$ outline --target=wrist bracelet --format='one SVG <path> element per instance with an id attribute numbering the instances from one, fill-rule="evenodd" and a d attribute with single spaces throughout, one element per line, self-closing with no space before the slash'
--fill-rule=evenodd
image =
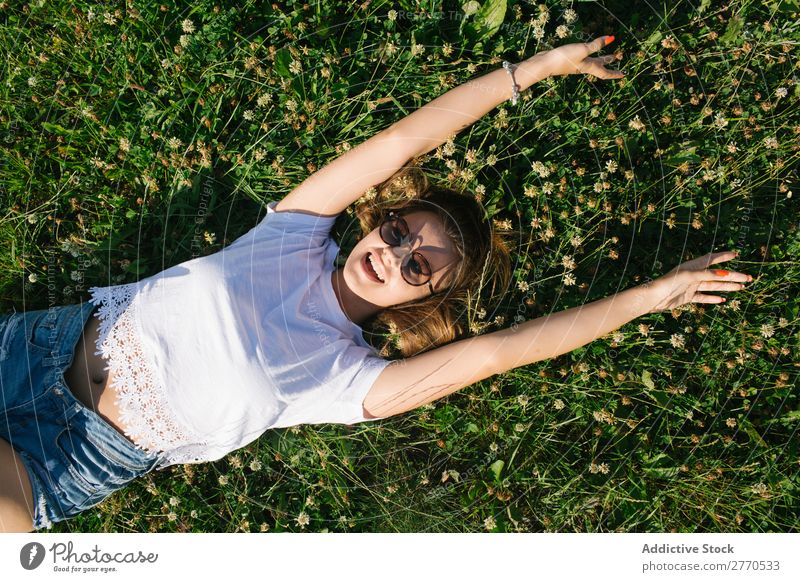
<path id="1" fill-rule="evenodd" d="M 519 97 L 519 85 L 515 82 L 514 71 L 517 67 L 517 65 L 514 65 L 507 61 L 503 61 L 502 65 L 511 78 L 512 84 L 513 93 L 511 99 L 513 105 L 516 105 Z"/>

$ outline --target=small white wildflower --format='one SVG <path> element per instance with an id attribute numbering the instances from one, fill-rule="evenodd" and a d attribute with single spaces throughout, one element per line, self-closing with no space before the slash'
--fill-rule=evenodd
<path id="1" fill-rule="evenodd" d="M 266 93 L 258 97 L 257 101 L 257 105 L 260 107 L 264 107 L 268 105 L 271 101 L 272 99 L 272 95 L 268 93 Z"/>
<path id="2" fill-rule="evenodd" d="M 255 111 L 247 109 L 249 110 L 244 111 L 243 116 L 244 119 L 248 121 L 252 121 L 254 118 L 254 112 Z"/>
<path id="3" fill-rule="evenodd" d="M 174 507 L 179 505 L 180 501 L 178 498 L 173 496 L 174 497 L 170 497 L 169 504 Z"/>
<path id="4" fill-rule="evenodd" d="M 116 19 L 114 15 L 108 12 L 105 12 L 103 16 L 105 24 L 112 25 L 116 24 Z"/>
<path id="5" fill-rule="evenodd" d="M 562 410 L 565 406 L 564 402 L 560 399 L 556 399 L 553 404 L 554 408 L 557 410 Z"/>
<path id="6" fill-rule="evenodd" d="M 195 27 L 193 23 L 190 19 L 186 19 L 182 21 L 182 30 L 186 33 L 190 34 L 194 32 L 195 31 Z"/>
<path id="7" fill-rule="evenodd" d="M 569 30 L 567 26 L 563 25 L 559 25 L 556 29 L 556 35 L 560 38 L 564 38 L 569 35 Z"/>
<path id="8" fill-rule="evenodd" d="M 30 87 L 34 87 L 36 86 L 38 82 L 36 78 L 33 76 L 32 76 L 28 78 L 27 82 Z"/>
<path id="9" fill-rule="evenodd" d="M 168 515 L 168 520 L 171 521 L 176 521 L 177 519 L 177 514 L 174 512 L 169 512 Z"/>
<path id="10" fill-rule="evenodd" d="M 397 17 L 397 11 L 393 9 L 392 9 L 388 11 L 387 16 L 390 21 L 395 21 Z"/>
<path id="11" fill-rule="evenodd" d="M 578 17 L 576 11 L 572 9 L 568 9 L 564 11 L 563 17 L 566 23 L 570 24 L 576 21 Z"/>
<path id="12" fill-rule="evenodd" d="M 644 336 L 648 336 L 650 328 L 651 327 L 647 324 L 639 324 L 638 329 L 640 334 Z"/>
<path id="13" fill-rule="evenodd" d="M 301 73 L 303 69 L 302 68 L 302 64 L 298 61 L 294 60 L 290 63 L 289 68 L 290 72 L 291 72 L 296 75 Z"/>
<path id="14" fill-rule="evenodd" d="M 547 178 L 551 173 L 549 169 L 540 161 L 536 161 L 532 163 L 532 169 L 542 178 Z"/>
<path id="15" fill-rule="evenodd" d="M 782 317 L 781 317 L 778 322 L 778 326 L 782 328 L 788 326 L 788 321 L 786 318 Z"/>
<path id="16" fill-rule="evenodd" d="M 30 273 L 28 277 L 28 280 L 32 283 L 36 283 L 38 280 L 38 276 L 34 273 Z"/>
<path id="17" fill-rule="evenodd" d="M 578 266 L 577 265 L 572 256 L 568 255 L 565 255 L 562 259 L 562 264 L 565 268 L 570 269 L 574 269 Z"/>
<path id="18" fill-rule="evenodd" d="M 252 471 L 260 471 L 262 467 L 262 463 L 257 459 L 254 459 L 250 464 L 249 466 Z"/>
<path id="19" fill-rule="evenodd" d="M 569 273 L 564 276 L 564 285 L 566 286 L 570 286 L 575 285 L 576 281 L 575 277 L 570 273 Z"/>
<path id="20" fill-rule="evenodd" d="M 624 340 L 624 336 L 625 337 L 623 333 L 619 331 L 617 331 L 612 334 L 612 338 L 614 342 L 619 343 L 620 343 Z"/>
<path id="21" fill-rule="evenodd" d="M 528 291 L 530 286 L 528 282 L 526 281 L 519 281 L 517 284 L 518 289 L 523 292 L 524 292 Z"/>
<path id="22" fill-rule="evenodd" d="M 685 344 L 685 337 L 681 334 L 671 334 L 670 341 L 673 347 L 679 348 L 683 348 Z"/>
<path id="23" fill-rule="evenodd" d="M 119 146 L 122 151 L 128 152 L 130 149 L 130 143 L 128 139 L 123 137 L 121 137 L 119 141 Z"/>
<path id="24" fill-rule="evenodd" d="M 761 325 L 761 330 L 760 332 L 763 337 L 766 338 L 772 337 L 774 334 L 774 326 L 768 323 L 766 323 Z"/>
<path id="25" fill-rule="evenodd" d="M 787 96 L 788 92 L 786 87 L 779 87 L 776 91 L 775 93 L 777 98 L 783 98 Z"/>
<path id="26" fill-rule="evenodd" d="M 181 140 L 177 137 L 173 137 L 168 140 L 167 141 L 168 146 L 172 149 L 176 149 L 180 148 L 183 144 Z"/>
<path id="27" fill-rule="evenodd" d="M 191 37 L 188 35 L 181 35 L 179 38 L 179 43 L 182 48 L 188 48 L 191 42 Z"/>
<path id="28" fill-rule="evenodd" d="M 764 138 L 763 142 L 765 146 L 769 149 L 775 149 L 779 147 L 779 144 L 776 138 L 771 136 L 771 137 Z"/>
<path id="29" fill-rule="evenodd" d="M 613 160 L 608 160 L 606 163 L 606 167 L 609 173 L 615 173 L 618 168 L 618 164 Z"/>
<path id="30" fill-rule="evenodd" d="M 721 112 L 718 112 L 714 119 L 714 124 L 717 128 L 722 129 L 727 126 L 729 122 Z"/>
<path id="31" fill-rule="evenodd" d="M 494 518 L 495 517 L 489 516 L 484 521 L 484 526 L 487 531 L 490 531 L 496 528 L 496 522 Z"/>
<path id="32" fill-rule="evenodd" d="M 640 119 L 638 114 L 628 123 L 629 127 L 635 130 L 640 131 L 644 131 L 646 126 Z"/>
<path id="33" fill-rule="evenodd" d="M 296 519 L 297 524 L 303 528 L 310 523 L 310 519 L 309 515 L 305 512 L 304 511 L 300 513 Z"/>

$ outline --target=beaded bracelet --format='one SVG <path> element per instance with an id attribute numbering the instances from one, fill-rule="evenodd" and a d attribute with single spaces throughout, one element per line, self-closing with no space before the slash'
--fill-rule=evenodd
<path id="1" fill-rule="evenodd" d="M 511 100 L 513 105 L 516 105 L 519 97 L 519 86 L 516 82 L 514 76 L 514 71 L 517 67 L 517 65 L 514 65 L 507 61 L 503 61 L 502 65 L 511 78 L 512 83 L 513 93 Z"/>

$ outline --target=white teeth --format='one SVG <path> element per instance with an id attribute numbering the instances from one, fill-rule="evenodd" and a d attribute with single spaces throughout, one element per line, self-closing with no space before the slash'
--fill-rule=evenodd
<path id="1" fill-rule="evenodd" d="M 377 269 L 376 269 L 374 264 L 372 261 L 372 254 L 368 255 L 368 260 L 372 266 L 373 270 L 381 282 L 385 282 L 384 277 L 383 279 L 379 273 L 378 275 Z"/>

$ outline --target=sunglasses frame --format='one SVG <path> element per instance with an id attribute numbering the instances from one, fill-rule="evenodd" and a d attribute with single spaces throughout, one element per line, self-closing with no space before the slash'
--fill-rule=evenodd
<path id="1" fill-rule="evenodd" d="M 435 295 L 431 281 L 433 270 L 425 257 L 420 253 L 416 251 L 411 251 L 403 260 L 401 271 L 404 281 L 408 284 L 414 286 L 421 286 L 427 283 L 430 289 L 431 295 Z M 411 283 L 406 277 L 405 270 L 408 260 L 409 255 L 419 261 L 424 262 L 431 274 L 428 280 L 422 283 Z M 403 223 L 405 232 L 410 232 L 408 225 L 402 215 L 394 211 L 390 211 L 384 216 L 379 229 L 379 233 L 382 241 L 392 247 L 406 246 L 403 244 L 394 244 L 384 238 L 383 230 L 386 223 Z M 418 257 L 413 256 L 418 254 Z"/>

